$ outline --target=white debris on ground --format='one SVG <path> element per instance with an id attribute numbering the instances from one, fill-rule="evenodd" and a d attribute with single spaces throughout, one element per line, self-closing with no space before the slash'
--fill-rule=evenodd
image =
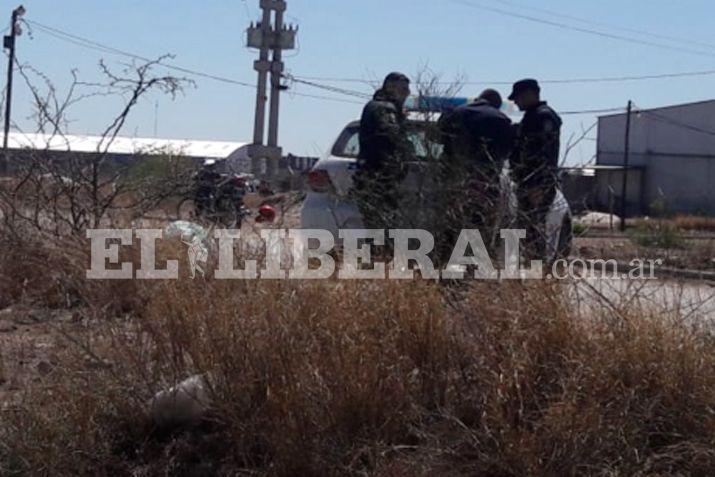
<path id="1" fill-rule="evenodd" d="M 191 240 L 197 236 L 202 242 L 207 239 L 209 233 L 202 225 L 187 221 L 174 221 L 167 226 L 165 230 L 165 236 L 170 237 L 187 238 Z"/>
<path id="2" fill-rule="evenodd" d="M 149 405 L 151 418 L 158 427 L 166 429 L 193 425 L 199 423 L 206 415 L 211 406 L 206 379 L 203 375 L 195 375 L 168 390 L 157 393 Z"/>
<path id="3" fill-rule="evenodd" d="M 616 215 L 612 215 L 607 213 L 595 212 L 589 212 L 584 215 L 580 216 L 574 218 L 574 222 L 589 228 L 609 228 L 611 225 L 616 226 L 620 223 L 620 217 Z"/>

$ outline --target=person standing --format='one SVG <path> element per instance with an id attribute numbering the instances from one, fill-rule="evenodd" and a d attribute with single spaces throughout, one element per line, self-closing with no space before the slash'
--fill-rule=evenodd
<path id="1" fill-rule="evenodd" d="M 543 259 L 547 251 L 546 246 L 545 227 L 546 217 L 555 198 L 559 181 L 558 176 L 560 146 L 561 118 L 546 102 L 541 100 L 540 87 L 535 79 L 525 79 L 515 83 L 509 99 L 515 102 L 524 115 L 517 129 L 517 144 L 511 159 L 511 173 L 517 187 L 520 220 L 527 232 L 527 241 L 531 246 L 527 247 L 532 258 Z"/>
<path id="2" fill-rule="evenodd" d="M 393 227 L 397 218 L 400 197 L 398 184 L 405 178 L 407 170 L 406 163 L 410 155 L 411 148 L 407 133 L 405 121 L 404 104 L 410 93 L 410 81 L 406 75 L 395 72 L 388 75 L 385 79 L 382 88 L 376 92 L 373 98 L 364 108 L 361 119 L 359 137 L 360 146 L 353 190 L 366 227 L 372 229 L 388 229 Z"/>
<path id="3" fill-rule="evenodd" d="M 487 89 L 474 101 L 443 115 L 439 122 L 444 152 L 441 164 L 440 192 L 447 202 L 445 222 L 440 228 L 447 234 L 442 241 L 448 248 L 462 229 L 479 229 L 489 248 L 498 237 L 500 211 L 499 202 L 501 191 L 501 173 L 514 145 L 514 134 L 511 120 L 500 110 L 503 102 L 501 96 L 496 90 Z"/>
<path id="4" fill-rule="evenodd" d="M 212 212 L 215 207 L 215 197 L 217 193 L 217 186 L 221 179 L 221 175 L 218 171 L 218 165 L 216 160 L 212 159 L 206 159 L 196 176 L 196 205 L 199 213 L 208 212 Z"/>

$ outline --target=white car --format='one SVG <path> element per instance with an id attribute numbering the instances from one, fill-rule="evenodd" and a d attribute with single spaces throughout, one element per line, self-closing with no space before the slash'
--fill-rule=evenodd
<path id="1" fill-rule="evenodd" d="M 310 189 L 304 202 L 301 213 L 301 228 L 306 229 L 329 230 L 337 239 L 339 229 L 364 229 L 362 215 L 349 193 L 353 185 L 353 175 L 357 168 L 360 121 L 354 121 L 347 125 L 336 140 L 329 156 L 319 161 L 310 172 L 308 179 Z M 549 262 L 561 257 L 566 257 L 570 253 L 572 238 L 572 216 L 570 208 L 562 192 L 559 189 L 546 219 L 546 233 L 549 252 L 545 260 Z M 410 138 L 415 146 L 417 159 L 409 165 L 409 172 L 403 186 L 406 190 L 421 191 L 430 190 L 434 168 L 429 168 L 427 157 L 438 157 L 442 147 L 437 144 L 430 144 L 425 137 L 424 121 L 410 121 Z M 429 194 L 402 194 L 406 198 L 400 206 L 408 222 L 404 228 L 428 229 L 438 211 L 427 203 Z M 514 186 L 505 167 L 502 176 L 502 205 L 505 212 L 501 228 L 509 228 L 514 225 L 517 212 L 517 202 Z M 427 147 L 435 148 L 428 154 Z"/>

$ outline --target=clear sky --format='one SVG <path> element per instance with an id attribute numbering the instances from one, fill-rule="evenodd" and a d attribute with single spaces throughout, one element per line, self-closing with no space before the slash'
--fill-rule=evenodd
<path id="1" fill-rule="evenodd" d="M 287 71 L 297 76 L 373 79 L 395 69 L 413 75 L 425 64 L 448 81 L 461 74 L 469 81 L 487 83 L 464 86 L 464 95 L 474 96 L 493 81 L 508 82 L 527 76 L 542 79 L 559 79 L 643 75 L 715 69 L 715 29 L 712 24 L 715 8 L 712 0 L 570 0 L 288 0 L 287 20 L 300 24 L 299 51 L 286 54 Z M 252 65 L 257 53 L 244 47 L 244 31 L 250 20 L 258 19 L 258 0 L 24 0 L 27 19 L 150 58 L 166 53 L 175 54 L 174 64 L 255 84 L 256 78 Z M 124 135 L 153 136 L 156 100 L 158 100 L 158 133 L 160 137 L 246 141 L 252 140 L 255 90 L 194 77 L 196 85 L 174 100 L 156 94 L 142 102 L 126 127 Z M 624 106 L 629 98 L 643 108 L 714 98 L 715 75 L 631 82 L 543 85 L 543 95 L 557 111 L 589 110 Z M 285 152 L 306 155 L 323 155 L 345 123 L 360 116 L 361 105 L 287 95 L 283 101 L 280 137 Z M 117 69 L 128 59 L 88 49 L 57 39 L 36 29 L 30 38 L 26 32 L 18 41 L 18 60 L 36 67 L 56 82 L 60 91 L 67 85 L 70 69 L 77 68 L 81 79 L 91 81 L 99 79 L 97 64 L 101 57 Z M 84 102 L 71 113 L 70 133 L 98 133 L 117 104 L 101 99 Z M 700 51 L 700 54 L 631 43 L 500 14 L 483 6 L 608 34 Z M 14 119 L 23 130 L 31 131 L 29 91 L 20 79 L 16 78 Z M 533 9 L 545 9 L 594 22 L 670 36 L 704 44 L 683 43 L 585 23 Z M 595 123 L 596 115 L 566 116 L 564 138 Z M 596 148 L 590 140 L 574 151 L 569 162 L 575 164 L 589 160 Z M 351 99 L 297 84 L 293 91 Z M 1 1 L 0 13 L 8 15 L 19 1 Z M 335 83 L 341 87 L 369 92 L 367 84 Z M 499 83 L 496 87 L 507 96 L 510 87 Z"/>

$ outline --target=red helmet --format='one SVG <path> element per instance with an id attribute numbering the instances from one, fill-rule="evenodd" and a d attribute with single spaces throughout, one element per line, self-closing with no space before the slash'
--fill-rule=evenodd
<path id="1" fill-rule="evenodd" d="M 271 223 L 275 221 L 277 213 L 275 208 L 269 205 L 264 205 L 259 208 L 259 215 L 256 220 L 258 222 L 267 222 Z"/>

